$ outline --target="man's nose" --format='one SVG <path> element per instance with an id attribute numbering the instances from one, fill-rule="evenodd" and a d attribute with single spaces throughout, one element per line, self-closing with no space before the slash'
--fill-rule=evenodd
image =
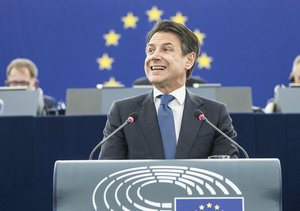
<path id="1" fill-rule="evenodd" d="M 155 50 L 152 55 L 151 59 L 154 60 L 161 60 L 162 57 L 160 52 L 157 50 Z"/>

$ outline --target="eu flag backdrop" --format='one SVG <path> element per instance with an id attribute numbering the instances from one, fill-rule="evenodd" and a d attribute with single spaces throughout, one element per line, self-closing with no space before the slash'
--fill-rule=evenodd
<path id="1" fill-rule="evenodd" d="M 146 1 L 138 0 L 38 0 L 0 0 L 0 82 L 4 81 L 6 77 L 5 73 L 6 67 L 11 60 L 17 57 L 25 57 L 34 61 L 38 65 L 40 85 L 46 93 L 64 101 L 67 88 L 90 88 L 100 84 L 114 85 L 119 83 L 129 88 L 136 78 L 144 76 L 145 38 L 147 31 L 160 19 L 171 19 L 184 24 L 196 33 L 201 43 L 200 53 L 193 75 L 199 75 L 211 83 L 220 83 L 224 86 L 248 86 L 252 88 L 253 101 L 255 105 L 264 106 L 267 100 L 273 96 L 273 89 L 276 84 L 289 84 L 288 78 L 292 67 L 293 60 L 300 52 L 300 30 L 299 26 L 300 14 L 300 3 L 296 0 L 250 0 L 166 0 L 162 1 L 150 0 Z"/>

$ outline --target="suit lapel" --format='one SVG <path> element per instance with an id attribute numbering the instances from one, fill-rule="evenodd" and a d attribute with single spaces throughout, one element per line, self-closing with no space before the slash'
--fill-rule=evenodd
<path id="1" fill-rule="evenodd" d="M 179 159 L 184 159 L 188 158 L 190 152 L 197 135 L 200 128 L 203 122 L 199 122 L 194 116 L 194 111 L 195 109 L 199 109 L 203 103 L 203 102 L 200 98 L 196 98 L 195 95 L 187 91 L 186 94 L 185 104 L 184 109 L 181 126 L 176 152 L 176 158 Z"/>
<path id="2" fill-rule="evenodd" d="M 149 149 L 154 159 L 164 159 L 164 154 L 162 142 L 159 128 L 158 123 L 155 106 L 153 100 L 153 94 L 151 91 L 140 103 L 141 108 L 139 112 L 139 124 Z"/>

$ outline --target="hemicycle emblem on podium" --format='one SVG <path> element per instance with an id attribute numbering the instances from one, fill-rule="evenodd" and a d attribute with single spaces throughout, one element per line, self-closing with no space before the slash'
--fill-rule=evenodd
<path id="1" fill-rule="evenodd" d="M 108 211 L 135 211 L 139 210 L 144 211 L 232 211 L 244 211 L 244 199 L 243 194 L 239 188 L 231 180 L 215 172 L 199 168 L 183 166 L 169 165 L 154 165 L 150 166 L 144 166 L 126 169 L 114 172 L 101 179 L 94 189 L 92 199 L 93 206 L 95 211 L 99 211 L 99 207 L 105 206 Z"/>

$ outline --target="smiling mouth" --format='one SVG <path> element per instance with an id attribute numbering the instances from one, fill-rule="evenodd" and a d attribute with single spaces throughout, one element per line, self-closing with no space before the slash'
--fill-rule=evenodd
<path id="1" fill-rule="evenodd" d="M 152 65 L 154 66 L 150 66 L 150 68 L 152 71 L 156 71 L 159 70 L 157 71 L 162 70 L 166 69 L 166 67 L 161 65 Z"/>

